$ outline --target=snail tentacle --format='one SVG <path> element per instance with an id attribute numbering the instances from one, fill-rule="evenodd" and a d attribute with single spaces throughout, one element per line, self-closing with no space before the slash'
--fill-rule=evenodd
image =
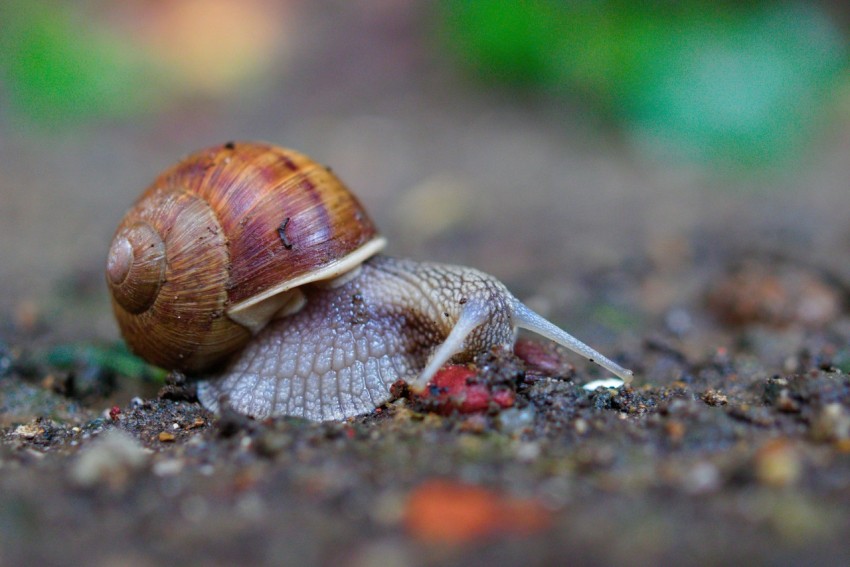
<path id="1" fill-rule="evenodd" d="M 526 329 L 551 340 L 583 356 L 593 363 L 597 364 L 616 375 L 627 383 L 631 382 L 633 375 L 632 371 L 624 368 L 555 325 L 532 310 L 517 300 L 513 310 L 512 320 L 516 327 Z"/>
<path id="2" fill-rule="evenodd" d="M 423 390 L 428 383 L 444 364 L 448 363 L 453 357 L 465 350 L 467 339 L 474 330 L 488 320 L 487 308 L 477 302 L 473 304 L 468 302 L 446 338 L 432 354 L 427 365 L 417 378 L 411 381 L 410 386 L 415 390 Z"/>

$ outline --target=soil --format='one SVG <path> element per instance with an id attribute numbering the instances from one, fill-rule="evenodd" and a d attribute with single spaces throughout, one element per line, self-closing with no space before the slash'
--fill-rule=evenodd
<path id="1" fill-rule="evenodd" d="M 180 384 L 162 388 L 151 378 L 122 376 L 90 360 L 54 366 L 17 345 L 4 346 L 0 395 L 0 526 L 0 556 L 5 564 L 337 564 L 557 564 L 566 559 L 579 564 L 737 563 L 753 559 L 774 564 L 842 564 L 850 558 L 845 538 L 850 526 L 850 377 L 842 370 L 848 363 L 848 321 L 839 308 L 842 292 L 816 274 L 791 265 L 778 269 L 751 262 L 746 270 L 720 276 L 703 301 L 683 309 L 703 313 L 683 336 L 657 330 L 636 346 L 620 349 L 620 359 L 639 376 L 630 386 L 583 388 L 598 370 L 571 366 L 571 356 L 535 339 L 521 339 L 515 353 L 493 353 L 478 361 L 478 375 L 466 379 L 470 387 L 488 383 L 513 394 L 506 403 L 449 406 L 445 398 L 401 397 L 370 414 L 338 423 L 315 423 L 286 418 L 258 422 L 227 411 L 218 417 L 204 410 Z M 710 335 L 697 327 L 742 302 L 752 306 L 750 319 L 717 329 L 740 348 L 719 348 L 702 358 L 689 354 L 688 335 Z M 776 293 L 752 293 L 751 286 L 730 286 L 729 278 L 796 292 L 792 302 L 833 306 L 813 322 L 789 305 L 780 321 L 772 308 Z M 482 488 L 454 522 L 451 504 Z M 500 512 L 507 502 L 521 503 L 532 513 Z M 483 507 L 485 524 L 467 517 Z M 782 352 L 781 369 L 762 361 L 774 359 Z M 450 492 L 445 509 L 438 506 L 445 491 Z M 811 283 L 809 292 L 798 290 L 799 281 Z M 429 487 L 437 479 L 449 487 Z M 417 497 L 425 489 L 438 496 Z"/>
<path id="2" fill-rule="evenodd" d="M 850 121 L 840 116 L 813 152 L 774 174 L 736 177 L 647 157 L 624 140 L 623 131 L 589 117 L 584 107 L 569 101 L 517 97 L 472 87 L 418 51 L 415 3 L 388 3 L 382 8 L 338 1 L 333 9 L 303 8 L 311 40 L 274 88 L 227 102 L 184 101 L 143 120 L 84 125 L 70 132 L 32 132 L 7 112 L 0 113 L 0 501 L 0 567 L 19 565 L 559 565 L 850 564 L 850 270 L 846 215 Z M 474 368 L 453 368 L 442 386 L 422 398 L 397 386 L 398 398 L 369 414 L 341 422 L 315 423 L 289 418 L 258 421 L 226 411 L 216 416 L 201 408 L 184 384 L 138 362 L 123 349 L 111 315 L 103 278 L 103 258 L 122 212 L 161 169 L 191 150 L 234 138 L 267 140 L 301 149 L 331 165 L 367 205 L 395 255 L 470 265 L 496 275 L 533 308 L 636 373 L 632 384 L 585 388 L 606 373 L 539 339 L 524 336 L 513 352 L 484 353 Z M 391 53 L 392 66 L 360 63 Z"/>

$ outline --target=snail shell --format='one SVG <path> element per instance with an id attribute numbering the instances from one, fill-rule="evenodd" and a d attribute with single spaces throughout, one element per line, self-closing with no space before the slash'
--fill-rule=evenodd
<path id="1" fill-rule="evenodd" d="M 113 307 L 123 336 L 132 350 L 155 365 L 191 372 L 207 369 L 242 347 L 274 316 L 298 310 L 304 299 L 298 287 L 311 282 L 334 279 L 356 268 L 362 261 L 378 252 L 386 243 L 357 199 L 328 168 L 297 152 L 260 143 L 228 143 L 195 152 L 160 175 L 129 210 L 116 231 L 109 252 L 106 271 Z"/>

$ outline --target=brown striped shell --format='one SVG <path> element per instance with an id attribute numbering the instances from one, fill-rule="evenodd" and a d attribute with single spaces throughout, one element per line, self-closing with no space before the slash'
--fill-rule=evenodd
<path id="1" fill-rule="evenodd" d="M 382 248 L 385 242 L 357 199 L 328 168 L 295 151 L 260 143 L 229 143 L 195 152 L 160 175 L 127 213 L 116 232 L 109 252 L 106 274 L 119 327 L 132 350 L 158 366 L 190 372 L 206 369 L 240 348 L 274 316 L 297 309 L 300 285 L 334 278 L 350 271 Z"/>

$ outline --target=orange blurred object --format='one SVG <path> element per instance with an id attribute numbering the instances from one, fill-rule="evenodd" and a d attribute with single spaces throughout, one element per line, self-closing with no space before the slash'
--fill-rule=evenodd
<path id="1" fill-rule="evenodd" d="M 112 15 L 120 19 L 119 27 L 126 28 L 131 36 L 175 78 L 187 88 L 208 95 L 217 96 L 244 88 L 249 90 L 266 75 L 279 75 L 288 50 L 292 19 L 290 3 L 276 0 L 182 0 L 178 2 L 164 2 L 157 0 L 145 0 L 111 7 Z"/>
<path id="2" fill-rule="evenodd" d="M 414 489 L 407 502 L 404 521 L 407 531 L 416 539 L 428 543 L 461 544 L 501 534 L 528 535 L 546 529 L 551 523 L 551 513 L 535 500 L 509 497 L 488 489 L 447 480 L 429 480 Z"/>
<path id="3" fill-rule="evenodd" d="M 841 315 L 841 293 L 823 276 L 801 267 L 755 263 L 749 263 L 715 282 L 707 295 L 709 309 L 725 324 L 736 326 L 759 324 L 780 328 L 795 325 L 815 327 L 827 325 Z"/>

